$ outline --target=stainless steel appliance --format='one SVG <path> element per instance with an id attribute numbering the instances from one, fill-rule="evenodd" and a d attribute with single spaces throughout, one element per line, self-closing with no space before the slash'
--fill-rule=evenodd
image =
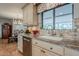
<path id="1" fill-rule="evenodd" d="M 26 56 L 32 56 L 32 38 L 24 36 L 23 37 L 23 55 Z"/>

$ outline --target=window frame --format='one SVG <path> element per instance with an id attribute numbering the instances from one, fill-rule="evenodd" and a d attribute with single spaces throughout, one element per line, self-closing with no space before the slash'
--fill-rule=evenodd
<path id="1" fill-rule="evenodd" d="M 42 29 L 48 30 L 44 28 L 43 25 L 43 13 L 47 12 L 48 11 L 53 10 L 53 11 L 52 14 L 53 12 L 52 18 L 53 16 L 52 22 L 53 20 L 52 25 L 54 26 L 53 22 L 54 23 L 53 19 L 54 21 L 54 16 L 53 18 L 54 14 L 54 10 L 52 9 L 48 9 L 50 10 L 43 11 L 42 14 Z M 54 29 L 53 27 L 52 29 Z"/>
<path id="2" fill-rule="evenodd" d="M 66 6 L 64 5 L 72 4 L 72 30 L 74 26 L 73 23 L 74 25 L 73 19 L 74 21 L 74 4 L 72 3 L 64 3 L 66 4 L 59 5 L 53 8 L 46 10 L 42 12 L 41 13 L 42 19 L 41 17 L 42 23 L 42 27 L 41 25 L 42 28 L 40 29 L 44 29 L 43 26 L 43 13 L 47 11 L 53 10 L 53 20 L 52 18 L 53 22 L 53 30 L 55 30 L 55 20 L 56 22 L 55 17 L 55 11 L 56 13 L 55 9 L 61 7 Z"/>
<path id="3" fill-rule="evenodd" d="M 74 26 L 73 27 L 74 22 L 73 24 L 74 14 L 74 4 L 72 4 L 72 13 L 69 13 L 61 15 L 55 16 L 55 24 L 56 22 L 56 17 L 59 17 L 72 14 L 72 30 Z M 72 3 L 68 3 L 68 4 L 63 5 L 59 7 L 56 7 L 59 8 L 70 4 Z M 60 30 L 64 30 L 62 29 L 57 29 Z M 57 11 L 53 12 L 56 13 L 56 12 Z M 56 8 L 54 9 L 56 10 Z M 56 29 L 56 28 L 55 27 L 55 29 Z M 66 28 L 66 30 L 67 30 L 67 29 Z"/>
<path id="4" fill-rule="evenodd" d="M 37 13 L 38 25 L 39 25 L 39 21 L 42 21 L 41 22 L 40 24 L 42 25 L 40 26 L 38 26 L 42 29 L 43 25 L 42 23 L 43 23 L 42 18 L 42 13 Z M 38 18 L 40 17 L 38 17 L 40 14 L 41 18 L 40 20 Z"/>

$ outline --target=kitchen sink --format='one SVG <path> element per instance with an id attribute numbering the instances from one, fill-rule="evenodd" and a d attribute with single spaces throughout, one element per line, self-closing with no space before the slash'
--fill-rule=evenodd
<path id="1" fill-rule="evenodd" d="M 53 40 L 56 41 L 60 41 L 64 39 L 62 37 L 52 36 L 39 36 L 38 39 L 43 39 L 41 40 L 49 41 Z"/>

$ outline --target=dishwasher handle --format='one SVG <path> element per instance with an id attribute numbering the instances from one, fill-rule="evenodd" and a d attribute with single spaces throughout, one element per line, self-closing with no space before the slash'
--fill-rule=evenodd
<path id="1" fill-rule="evenodd" d="M 25 41 L 30 42 L 30 40 L 28 39 L 24 39 Z"/>

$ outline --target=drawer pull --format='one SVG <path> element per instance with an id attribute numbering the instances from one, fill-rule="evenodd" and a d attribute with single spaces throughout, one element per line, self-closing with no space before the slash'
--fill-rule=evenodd
<path id="1" fill-rule="evenodd" d="M 44 50 L 41 50 L 41 52 L 46 53 Z"/>
<path id="2" fill-rule="evenodd" d="M 38 44 L 36 41 L 35 44 Z"/>
<path id="3" fill-rule="evenodd" d="M 50 48 L 51 51 L 53 48 Z"/>

